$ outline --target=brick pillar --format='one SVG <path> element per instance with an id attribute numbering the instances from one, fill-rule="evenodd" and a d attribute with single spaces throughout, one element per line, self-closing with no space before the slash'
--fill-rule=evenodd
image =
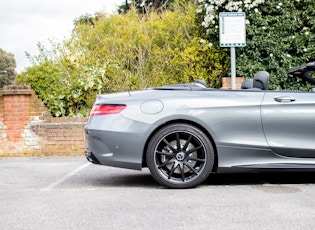
<path id="1" fill-rule="evenodd" d="M 0 91 L 2 97 L 3 109 L 3 113 L 2 117 L 4 126 L 6 130 L 6 142 L 19 142 L 23 140 L 22 134 L 23 134 L 25 128 L 29 122 L 30 118 L 29 109 L 30 98 L 32 94 L 32 89 L 28 86 L 5 86 L 3 90 Z"/>
<path id="2" fill-rule="evenodd" d="M 222 77 L 222 88 L 220 89 L 231 89 L 231 77 Z M 242 82 L 246 79 L 243 77 L 236 77 L 236 89 L 239 89 L 237 90 L 241 89 L 241 86 Z"/>

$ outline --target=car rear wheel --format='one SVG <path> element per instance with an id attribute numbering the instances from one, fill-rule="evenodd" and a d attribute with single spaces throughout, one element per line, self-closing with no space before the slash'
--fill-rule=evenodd
<path id="1" fill-rule="evenodd" d="M 146 156 L 147 164 L 154 179 L 160 184 L 169 188 L 189 188 L 197 186 L 207 178 L 211 172 L 214 160 L 214 150 L 211 142 L 205 133 L 197 127 L 188 124 L 178 123 L 166 126 L 162 128 L 153 136 L 148 145 Z"/>

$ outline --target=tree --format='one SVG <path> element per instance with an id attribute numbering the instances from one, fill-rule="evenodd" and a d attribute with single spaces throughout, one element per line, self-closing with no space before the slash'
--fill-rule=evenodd
<path id="1" fill-rule="evenodd" d="M 121 13 L 125 13 L 129 10 L 130 10 L 132 6 L 136 7 L 140 13 L 144 13 L 153 9 L 157 11 L 161 12 L 165 10 L 169 7 L 170 4 L 174 3 L 174 0 L 130 0 L 126 0 L 125 3 L 118 7 L 118 12 Z M 190 0 L 182 0 L 182 2 L 187 2 Z"/>
<path id="2" fill-rule="evenodd" d="M 191 82 L 197 79 L 202 79 L 211 87 L 220 87 L 220 77 L 224 74 L 226 57 L 220 53 L 216 48 L 210 47 L 208 42 L 199 37 L 199 29 L 196 23 L 196 5 L 191 3 L 186 4 L 178 0 L 174 5 L 172 10 L 166 10 L 162 12 L 152 11 L 145 14 L 138 14 L 137 9 L 133 8 L 125 14 L 111 15 L 99 14 L 93 18 L 86 16 L 80 18 L 75 25 L 71 38 L 67 40 L 62 44 L 55 46 L 58 52 L 51 52 L 44 49 L 40 46 L 40 55 L 31 59 L 38 62 L 18 77 L 22 83 L 30 84 L 49 107 L 50 111 L 56 116 L 62 116 L 87 115 L 94 102 L 96 94 L 142 89 L 150 87 L 154 87 L 172 83 Z"/>
<path id="3" fill-rule="evenodd" d="M 218 1 L 210 0 L 198 0 L 202 3 L 198 11 L 203 20 L 202 24 L 205 29 L 206 38 L 217 47 L 219 38 L 219 12 L 223 12 L 242 11 L 246 13 L 247 41 L 246 47 L 236 49 L 237 53 L 237 74 L 244 76 L 248 78 L 252 78 L 255 72 L 262 70 L 270 72 L 271 76 L 269 85 L 271 89 L 306 89 L 309 87 L 296 79 L 290 78 L 286 73 L 289 69 L 303 64 L 315 60 L 315 48 L 314 44 L 315 38 L 315 0 L 276 0 L 272 1 L 258 0 L 245 0 L 241 1 L 229 0 L 222 0 Z"/>
<path id="4" fill-rule="evenodd" d="M 15 59 L 13 54 L 7 52 L 0 48 L 0 88 L 3 88 L 4 86 L 12 84 L 16 76 L 16 72 L 15 71 L 16 64 Z"/>

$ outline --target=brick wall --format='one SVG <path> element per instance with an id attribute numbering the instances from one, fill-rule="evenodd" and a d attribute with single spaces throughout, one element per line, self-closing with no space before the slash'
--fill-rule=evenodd
<path id="1" fill-rule="evenodd" d="M 73 155 L 82 155 L 85 149 L 84 132 L 84 127 L 86 123 L 86 118 L 58 118 L 52 117 L 43 103 L 29 86 L 7 86 L 0 90 L 0 157 L 7 156 L 40 156 Z M 223 89 L 231 89 L 231 78 L 222 78 Z M 240 89 L 241 82 L 245 79 L 237 77 L 237 89 Z"/>
<path id="2" fill-rule="evenodd" d="M 42 102 L 35 93 L 29 86 L 7 86 L 2 90 L 0 90 L 0 156 L 45 156 L 68 155 L 82 155 L 85 149 L 84 136 L 84 126 L 86 123 L 86 118 L 56 118 L 52 117 Z"/>

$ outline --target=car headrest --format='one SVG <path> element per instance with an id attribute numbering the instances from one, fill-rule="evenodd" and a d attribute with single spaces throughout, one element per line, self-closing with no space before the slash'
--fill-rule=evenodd
<path id="1" fill-rule="evenodd" d="M 253 88 L 253 79 L 247 79 L 243 81 L 241 87 L 241 89 L 249 89 Z"/>
<path id="2" fill-rule="evenodd" d="M 268 88 L 269 78 L 269 73 L 266 71 L 260 71 L 254 75 L 253 83 L 253 87 L 256 88 L 263 89 L 261 90 L 266 90 Z"/>

